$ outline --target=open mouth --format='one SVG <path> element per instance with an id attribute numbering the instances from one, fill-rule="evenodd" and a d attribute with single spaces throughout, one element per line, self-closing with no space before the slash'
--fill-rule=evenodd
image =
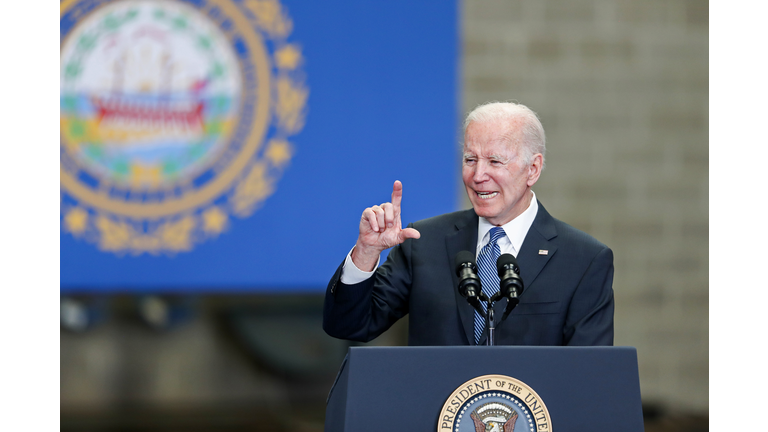
<path id="1" fill-rule="evenodd" d="M 476 192 L 479 198 L 484 200 L 493 198 L 498 195 L 498 192 Z"/>

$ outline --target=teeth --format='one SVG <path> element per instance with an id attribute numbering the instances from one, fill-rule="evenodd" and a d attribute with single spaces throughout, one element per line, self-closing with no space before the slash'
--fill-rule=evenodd
<path id="1" fill-rule="evenodd" d="M 477 192 L 478 196 L 482 199 L 490 199 L 498 195 L 498 192 Z"/>

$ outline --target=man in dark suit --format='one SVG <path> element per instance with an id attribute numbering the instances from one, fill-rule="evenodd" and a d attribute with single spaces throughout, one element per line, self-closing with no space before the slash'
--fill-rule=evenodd
<path id="1" fill-rule="evenodd" d="M 398 180 L 393 186 L 392 201 L 365 209 L 361 218 L 357 243 L 330 281 L 326 294 L 324 310 L 324 330 L 333 337 L 368 342 L 386 330 L 398 319 L 409 313 L 409 345 L 481 345 L 486 343 L 488 332 L 474 308 L 458 293 L 454 258 L 459 251 L 473 251 L 479 258 L 509 253 L 517 257 L 524 288 L 519 304 L 494 332 L 497 345 L 613 345 L 613 256 L 611 250 L 590 236 L 550 216 L 530 189 L 538 180 L 544 165 L 545 141 L 543 129 L 535 113 L 523 105 L 511 103 L 489 103 L 474 109 L 465 120 L 462 177 L 473 209 L 446 214 L 423 220 L 402 228 L 400 217 L 402 185 Z M 498 291 L 498 278 L 490 284 L 482 274 L 484 290 Z M 393 246 L 385 264 L 378 266 L 379 253 Z M 502 317 L 506 301 L 498 301 L 494 308 L 496 317 Z"/>

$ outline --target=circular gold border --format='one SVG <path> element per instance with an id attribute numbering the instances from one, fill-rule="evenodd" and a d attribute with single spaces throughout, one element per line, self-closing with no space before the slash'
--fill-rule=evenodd
<path id="1" fill-rule="evenodd" d="M 97 193 L 83 185 L 67 172 L 63 166 L 60 166 L 61 186 L 75 198 L 98 209 L 122 216 L 137 218 L 157 218 L 174 215 L 200 207 L 212 201 L 219 196 L 241 175 L 262 143 L 266 132 L 270 115 L 271 83 L 270 62 L 261 37 L 255 30 L 253 26 L 237 8 L 227 1 L 211 0 L 211 3 L 216 3 L 235 24 L 236 28 L 246 41 L 252 54 L 257 83 L 256 90 L 259 96 L 255 107 L 251 133 L 246 139 L 241 151 L 228 168 L 203 188 L 186 194 L 181 199 L 171 199 L 158 203 L 133 203 L 111 199 L 106 193 Z M 62 13 L 79 0 L 67 0 L 60 5 Z M 242 76 L 247 75 L 241 70 Z"/>
<path id="2" fill-rule="evenodd" d="M 458 387 L 454 391 L 447 399 L 440 412 L 437 424 L 437 432 L 454 432 L 456 418 L 459 413 L 452 413 L 446 410 L 451 406 L 451 401 L 462 391 L 472 384 L 481 381 L 491 379 L 491 386 L 496 386 L 487 390 L 482 390 L 483 393 L 489 391 L 501 391 L 505 393 L 513 394 L 524 402 L 527 395 L 522 396 L 518 395 L 505 388 L 504 384 L 511 383 L 524 390 L 527 391 L 536 398 L 543 410 L 548 428 L 540 430 L 543 432 L 552 432 L 552 425 L 550 416 L 547 408 L 540 396 L 529 386 L 521 381 L 512 377 L 501 375 L 484 375 L 473 378 L 467 381 Z M 449 415 L 453 417 L 449 428 L 441 427 L 445 415 Z M 538 432 L 538 421 L 533 417 L 534 423 Z M 461 405 L 464 405 L 469 398 L 466 398 Z M 502 386 L 498 386 L 499 381 L 503 382 Z"/>

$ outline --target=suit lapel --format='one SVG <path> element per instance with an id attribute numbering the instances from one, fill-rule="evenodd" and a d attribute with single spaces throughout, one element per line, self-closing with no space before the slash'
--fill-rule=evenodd
<path id="1" fill-rule="evenodd" d="M 538 203 L 538 211 L 533 223 L 526 236 L 517 257 L 521 275 L 524 285 L 523 295 L 532 285 L 536 278 L 550 259 L 556 253 L 557 247 L 551 240 L 557 236 L 557 231 L 554 224 L 554 220 L 545 209 L 539 201 Z"/>
<path id="2" fill-rule="evenodd" d="M 539 207 L 535 218 L 524 240 L 520 250 L 516 258 L 520 269 L 520 275 L 523 280 L 524 288 L 521 298 L 525 299 L 525 294 L 531 287 L 537 277 L 557 250 L 557 247 L 551 240 L 557 236 L 554 220 L 537 200 Z M 507 304 L 506 300 L 500 300 L 494 304 L 495 321 L 498 327 Z M 487 335 L 484 333 L 479 343 L 481 345 L 486 343 Z M 497 341 L 499 336 L 497 326 Z"/>
<path id="3" fill-rule="evenodd" d="M 474 338 L 474 309 L 458 291 L 458 277 L 455 271 L 454 265 L 454 261 L 456 254 L 463 250 L 469 251 L 474 255 L 476 250 L 477 244 L 478 217 L 473 210 L 468 210 L 461 214 L 460 218 L 455 225 L 455 231 L 447 235 L 445 239 L 448 260 L 453 282 L 453 289 L 458 309 L 460 319 L 466 335 L 469 344 L 473 346 Z"/>

